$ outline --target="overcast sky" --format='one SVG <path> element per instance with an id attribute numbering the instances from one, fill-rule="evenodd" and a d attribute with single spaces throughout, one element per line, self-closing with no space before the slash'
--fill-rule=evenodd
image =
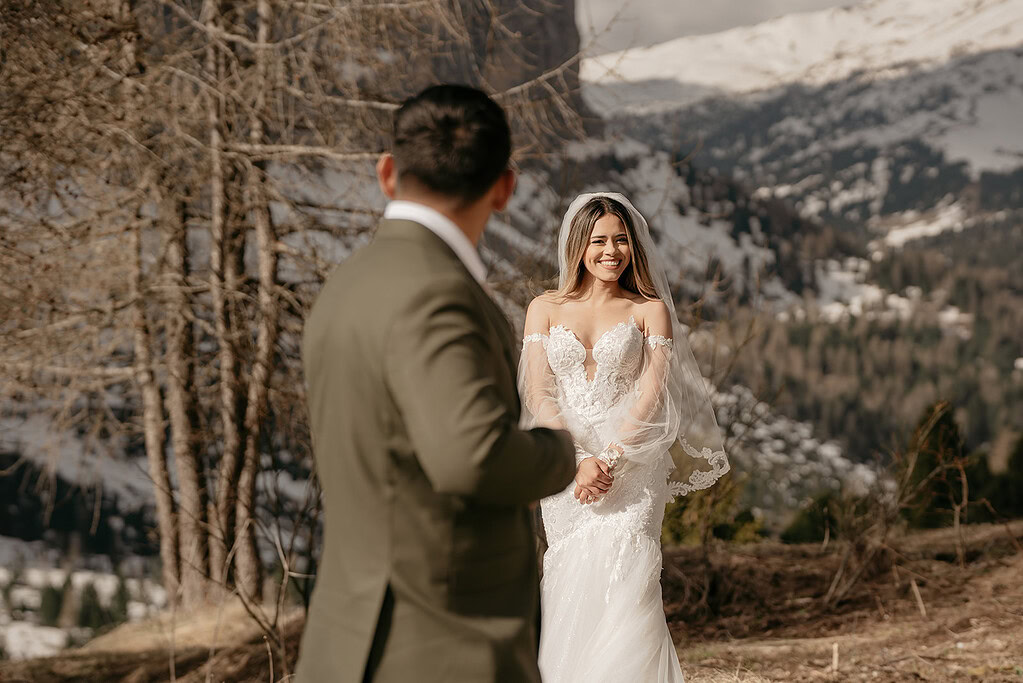
<path id="1" fill-rule="evenodd" d="M 855 4 L 860 0 L 576 0 L 576 14 L 584 45 L 597 33 L 601 33 L 609 25 L 616 13 L 621 12 L 617 21 L 596 40 L 594 53 L 613 51 L 659 43 L 681 36 L 716 32 L 736 26 L 755 24 L 768 19 L 794 12 L 811 11 L 831 7 Z"/>

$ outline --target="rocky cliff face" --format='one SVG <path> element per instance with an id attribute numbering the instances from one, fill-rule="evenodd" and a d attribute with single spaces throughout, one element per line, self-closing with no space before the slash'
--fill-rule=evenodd
<path id="1" fill-rule="evenodd" d="M 533 104 L 544 108 L 547 120 L 557 129 L 572 122 L 568 120 L 573 114 L 582 117 L 590 134 L 597 131 L 598 123 L 581 98 L 578 55 L 580 38 L 575 19 L 575 0 L 495 0 L 486 4 L 473 0 L 459 0 L 458 10 L 468 34 L 458 39 L 467 41 L 466 49 L 455 51 L 453 55 L 439 58 L 435 68 L 437 77 L 443 80 L 466 83 L 491 91 L 502 92 L 525 85 L 518 106 Z M 557 94 L 568 108 L 553 104 L 553 94 Z M 514 108 L 517 103 L 504 102 Z"/>
<path id="2" fill-rule="evenodd" d="M 534 79 L 563 65 L 576 55 L 580 46 L 580 38 L 575 22 L 575 0 L 498 0 L 492 3 L 481 3 L 476 0 L 461 0 L 461 9 L 470 32 L 471 54 L 465 56 L 475 60 L 479 68 L 479 77 L 495 90 L 504 90 Z M 579 65 L 574 61 L 554 82 L 562 82 L 571 92 L 579 93 Z M 473 68 L 470 64 L 465 74 L 472 76 Z"/>

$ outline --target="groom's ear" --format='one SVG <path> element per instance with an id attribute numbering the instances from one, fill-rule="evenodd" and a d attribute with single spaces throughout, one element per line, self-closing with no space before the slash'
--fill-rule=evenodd
<path id="1" fill-rule="evenodd" d="M 499 177 L 491 191 L 491 203 L 493 211 L 503 211 L 506 207 L 514 191 L 516 183 L 516 174 L 511 168 L 507 168 Z"/>
<path id="2" fill-rule="evenodd" d="M 397 189 L 397 170 L 393 155 L 388 152 L 384 152 L 379 158 L 376 165 L 376 170 L 378 182 L 382 191 L 388 199 L 394 199 Z"/>

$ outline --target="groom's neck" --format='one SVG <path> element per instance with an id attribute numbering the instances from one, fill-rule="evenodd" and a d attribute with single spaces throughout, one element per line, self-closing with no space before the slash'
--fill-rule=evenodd
<path id="1" fill-rule="evenodd" d="M 449 219 L 463 232 L 473 245 L 477 247 L 492 211 L 487 202 L 480 200 L 467 205 L 461 200 L 423 192 L 399 192 L 395 194 L 394 199 L 417 203 L 428 207 L 440 213 Z"/>

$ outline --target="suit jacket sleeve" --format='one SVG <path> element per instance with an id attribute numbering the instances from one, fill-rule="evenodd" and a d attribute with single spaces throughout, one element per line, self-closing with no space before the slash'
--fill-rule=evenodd
<path id="1" fill-rule="evenodd" d="M 514 370 L 496 365 L 482 321 L 486 318 L 462 278 L 452 277 L 428 285 L 418 292 L 396 319 L 387 338 L 386 371 L 390 392 L 400 411 L 423 470 L 437 492 L 473 497 L 492 504 L 523 504 L 559 492 L 572 480 L 575 470 L 574 445 L 566 432 L 540 428 L 529 430 L 518 429 L 517 411 L 501 394 L 497 386 L 498 373 L 510 373 Z"/>

